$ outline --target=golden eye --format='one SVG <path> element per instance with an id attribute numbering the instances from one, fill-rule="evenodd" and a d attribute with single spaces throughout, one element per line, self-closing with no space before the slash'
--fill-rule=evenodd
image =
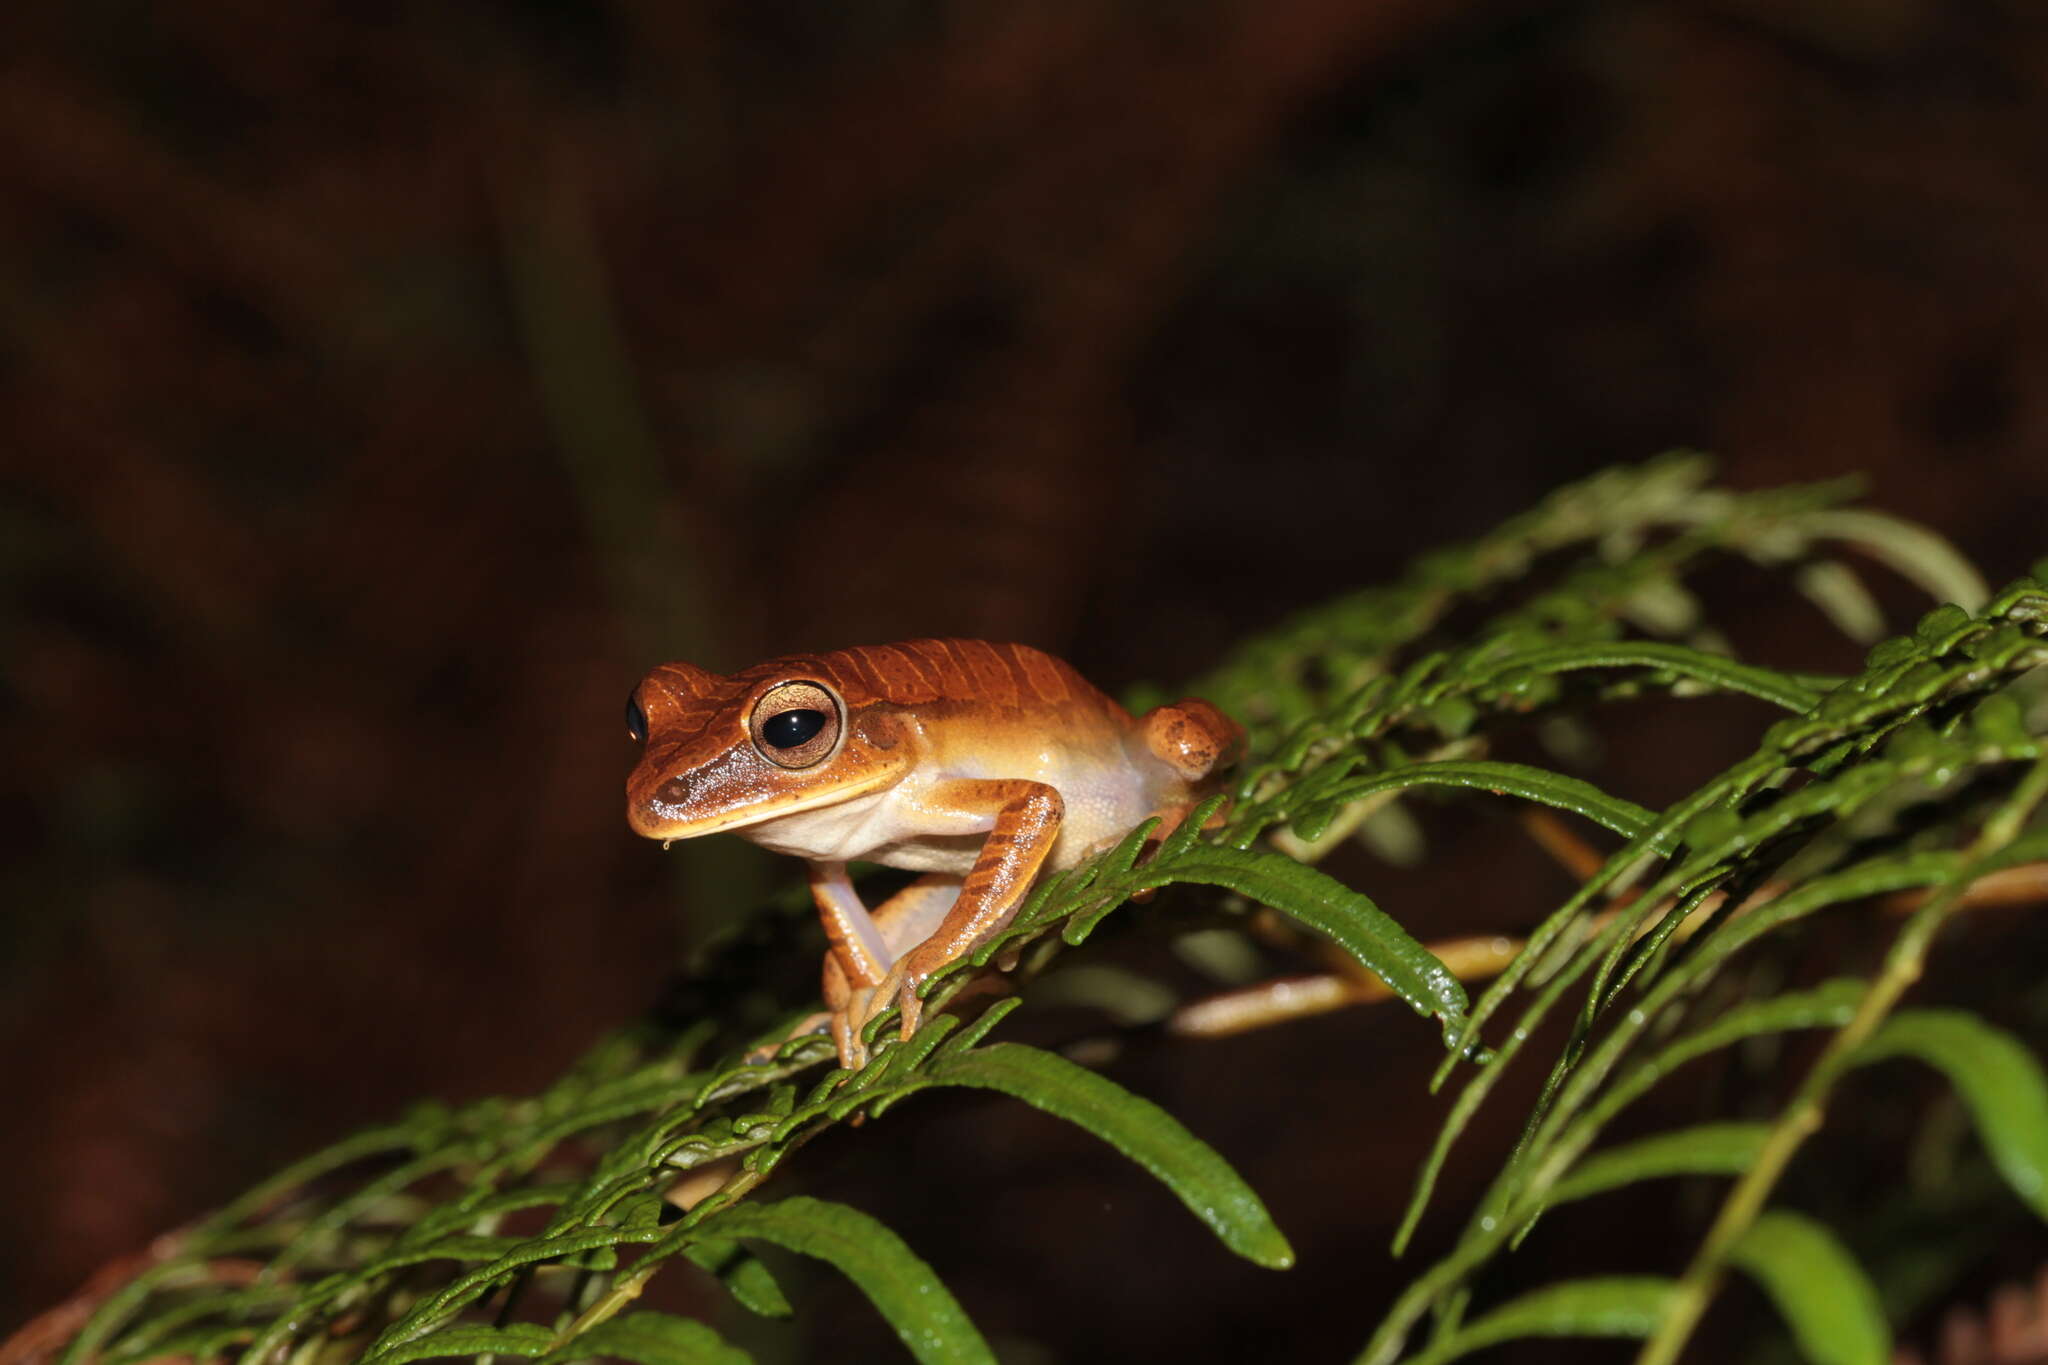
<path id="1" fill-rule="evenodd" d="M 756 749 L 767 760 L 783 768 L 802 769 L 818 763 L 836 750 L 842 727 L 842 707 L 836 695 L 820 684 L 804 681 L 780 684 L 764 695 L 754 710 L 750 726 Z"/>

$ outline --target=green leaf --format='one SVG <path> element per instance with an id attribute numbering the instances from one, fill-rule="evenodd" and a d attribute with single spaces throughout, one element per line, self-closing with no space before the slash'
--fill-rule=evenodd
<path id="1" fill-rule="evenodd" d="M 1092 1071 L 1049 1052 L 1014 1043 L 1000 1043 L 937 1060 L 924 1074 L 932 1082 L 992 1089 L 1021 1100 L 1089 1131 L 1141 1165 L 1169 1189 L 1232 1250 L 1266 1268 L 1283 1269 L 1293 1264 L 1293 1251 L 1256 1194 L 1221 1156 L 1162 1109 Z"/>
<path id="2" fill-rule="evenodd" d="M 1589 1112 L 1590 1122 L 1601 1125 L 1679 1067 L 1702 1056 L 1753 1037 L 1797 1030 L 1846 1026 L 1867 989 L 1867 983 L 1854 978 L 1836 978 L 1804 991 L 1791 992 L 1734 1007 L 1692 1032 L 1680 1036 L 1615 1081 Z"/>
<path id="3" fill-rule="evenodd" d="M 1601 1151 L 1584 1159 L 1550 1191 L 1546 1203 L 1551 1206 L 1616 1189 L 1647 1179 L 1687 1175 L 1737 1175 L 1752 1165 L 1770 1129 L 1766 1124 L 1733 1122 L 1703 1125 L 1657 1135 Z"/>
<path id="4" fill-rule="evenodd" d="M 1729 1260 L 1761 1284 L 1791 1328 L 1801 1352 L 1815 1365 L 1885 1365 L 1891 1359 L 1892 1341 L 1879 1296 L 1859 1266 L 1828 1229 L 1808 1217 L 1783 1210 L 1765 1210 L 1730 1250 Z"/>
<path id="5" fill-rule="evenodd" d="M 445 1328 L 418 1337 L 380 1355 L 379 1361 L 399 1365 L 416 1360 L 494 1353 L 530 1358 L 544 1354 L 554 1341 L 554 1332 L 537 1324 L 524 1323 L 498 1327 L 463 1325 Z"/>
<path id="6" fill-rule="evenodd" d="M 1751 695 L 1796 713 L 1809 711 L 1819 696 L 1783 672 L 1744 664 L 1723 656 L 1674 644 L 1634 641 L 1562 646 L 1514 655 L 1512 668 L 1550 673 L 1588 668 L 1643 667 L 1667 670 L 1723 690 Z"/>
<path id="7" fill-rule="evenodd" d="M 750 1365 L 751 1357 L 723 1340 L 714 1330 L 702 1323 L 657 1312 L 643 1311 L 626 1314 L 601 1322 L 545 1358 L 544 1365 L 587 1359 L 623 1360 L 642 1365 Z"/>
<path id="8" fill-rule="evenodd" d="M 1980 575 L 1947 541 L 1925 528 L 1876 511 L 1864 509 L 1835 509 L 1810 514 L 1805 523 L 1812 534 L 1852 542 L 1918 585 L 1939 601 L 1956 603 L 1973 610 L 1984 602 L 1989 593 Z"/>
<path id="9" fill-rule="evenodd" d="M 297 1298 L 297 1285 L 256 1285 L 216 1296 L 200 1295 L 158 1312 L 140 1326 L 122 1335 L 117 1346 L 100 1354 L 100 1361 L 129 1362 L 184 1356 L 206 1361 L 218 1355 L 237 1337 L 245 1343 L 256 1335 L 250 1324 L 253 1315 L 269 1315 Z M 226 1318 L 230 1326 L 224 1329 L 218 1321 L 209 1326 L 187 1329 L 187 1324 L 197 1320 Z M 216 1336 L 228 1330 L 233 1336 L 209 1344 L 199 1338 Z"/>
<path id="10" fill-rule="evenodd" d="M 1837 628 L 1853 640 L 1867 644 L 1875 641 L 1884 634 L 1885 620 L 1881 609 L 1861 580 L 1848 566 L 1836 560 L 1822 560 L 1806 565 L 1797 572 L 1795 580 L 1801 592 L 1827 615 Z"/>
<path id="11" fill-rule="evenodd" d="M 526 1240 L 497 1260 L 466 1272 L 444 1287 L 413 1306 L 404 1316 L 388 1327 L 372 1345 L 364 1360 L 386 1365 L 423 1338 L 434 1319 L 454 1313 L 520 1266 L 568 1257 L 629 1243 L 642 1244 L 660 1239 L 659 1228 L 626 1229 L 603 1227 Z M 289 1329 L 288 1317 L 271 1326 L 272 1333 Z M 255 1346 L 259 1359 L 269 1335 Z"/>
<path id="12" fill-rule="evenodd" d="M 1511 1300 L 1413 1358 L 1412 1365 L 1440 1365 L 1488 1346 L 1529 1337 L 1591 1337 L 1636 1338 L 1648 1336 L 1662 1317 L 1673 1289 L 1672 1281 L 1659 1277 L 1606 1277 L 1564 1282 L 1542 1288 Z"/>
<path id="13" fill-rule="evenodd" d="M 1652 634 L 1678 636 L 1696 628 L 1702 616 L 1701 606 L 1695 595 L 1670 576 L 1645 579 L 1619 606 L 1623 615 Z"/>
<path id="14" fill-rule="evenodd" d="M 1922 1009 L 1902 1012 L 1889 1019 L 1854 1056 L 1857 1065 L 1908 1055 L 1942 1071 L 1960 1094 L 1995 1165 L 2015 1192 L 2040 1216 L 2048 1220 L 2048 1079 L 2027 1047 L 2014 1036 L 1963 1010 Z"/>
<path id="15" fill-rule="evenodd" d="M 255 1328 L 246 1322 L 216 1323 L 167 1336 L 152 1347 L 129 1352 L 125 1341 L 120 1352 L 109 1358 L 130 1361 L 214 1361 L 230 1355 L 233 1347 L 246 1345 L 255 1334 Z M 36 1355 L 27 1358 L 42 1362 L 48 1357 Z"/>
<path id="16" fill-rule="evenodd" d="M 1916 624 L 1914 634 L 1925 647 L 1936 648 L 1971 624 L 1971 612 L 1953 602 L 1946 602 L 1921 616 Z"/>
<path id="17" fill-rule="evenodd" d="M 1321 872 L 1274 852 L 1228 848 L 1198 843 L 1168 866 L 1152 865 L 1175 881 L 1223 886 L 1291 917 L 1337 942 L 1380 978 L 1418 1013 L 1437 1016 L 1448 1024 L 1462 1020 L 1468 1001 L 1462 985 L 1443 963 L 1368 899 Z"/>
<path id="18" fill-rule="evenodd" d="M 736 1242 L 705 1238 L 684 1248 L 684 1254 L 694 1263 L 717 1277 L 738 1302 L 754 1313 L 775 1318 L 785 1318 L 793 1315 L 791 1306 L 767 1267 Z"/>
<path id="19" fill-rule="evenodd" d="M 717 1212 L 698 1226 L 714 1237 L 758 1239 L 830 1262 L 854 1282 L 892 1325 L 916 1359 L 929 1365 L 994 1365 L 995 1356 L 968 1317 L 934 1272 L 885 1224 L 849 1206 L 796 1195 L 774 1203 L 745 1203 Z"/>
<path id="20" fill-rule="evenodd" d="M 1510 795 L 1578 814 L 1627 838 L 1634 838 L 1657 824 L 1653 811 L 1607 793 L 1587 781 L 1530 765 L 1491 761 L 1445 760 L 1411 764 L 1344 783 L 1316 803 L 1344 804 L 1384 792 L 1418 786 L 1442 785 Z M 1676 841 L 1667 838 L 1652 845 L 1658 852 L 1670 852 Z"/>

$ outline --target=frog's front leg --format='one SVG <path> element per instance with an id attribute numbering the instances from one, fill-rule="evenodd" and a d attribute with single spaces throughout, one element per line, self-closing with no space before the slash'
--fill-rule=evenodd
<path id="1" fill-rule="evenodd" d="M 810 870 L 810 887 L 831 945 L 823 963 L 822 988 L 828 1011 L 826 1018 L 842 1066 L 852 1069 L 866 1063 L 866 1050 L 859 1037 L 860 1026 L 873 1014 L 870 1004 L 889 967 L 908 949 L 928 937 L 937 929 L 960 892 L 961 880 L 956 874 L 934 873 L 919 877 L 869 913 L 845 874 L 845 863 L 812 863 Z M 800 1034 L 818 1027 L 815 1016 L 797 1029 Z"/>
<path id="2" fill-rule="evenodd" d="M 809 887 L 828 941 L 822 976 L 822 989 L 830 1029 L 842 1066 L 860 1065 L 856 1021 L 866 1013 L 868 1000 L 894 960 L 879 929 L 848 878 L 844 861 L 814 861 L 809 864 Z M 807 1019 L 797 1030 L 804 1033 L 815 1027 L 815 1019 Z"/>
<path id="3" fill-rule="evenodd" d="M 843 861 L 813 861 L 808 866 L 810 890 L 828 941 L 828 954 L 842 966 L 845 985 L 870 988 L 879 984 L 894 958 L 881 931 L 851 883 Z"/>
<path id="4" fill-rule="evenodd" d="M 1047 784 L 1023 779 L 957 779 L 937 785 L 926 797 L 927 804 L 958 814 L 992 819 L 992 828 L 974 864 L 961 883 L 958 896 L 935 930 L 899 957 L 873 992 L 859 1022 L 864 1023 L 893 1002 L 901 1010 L 901 1037 L 910 1038 L 921 1020 L 922 1003 L 916 990 L 932 973 L 961 957 L 1002 928 L 1014 914 L 1052 850 L 1064 815 L 1064 802 L 1058 791 Z"/>

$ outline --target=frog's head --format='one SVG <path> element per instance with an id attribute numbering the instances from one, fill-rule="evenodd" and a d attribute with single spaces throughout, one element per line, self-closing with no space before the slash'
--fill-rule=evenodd
<path id="1" fill-rule="evenodd" d="M 841 678 L 828 657 L 799 657 L 772 660 L 732 675 L 718 675 L 686 663 L 661 664 L 644 679 L 627 702 L 628 731 L 645 746 L 627 784 L 629 825 L 644 837 L 672 840 L 736 829 L 849 800 L 892 785 L 907 772 L 911 758 L 893 707 L 866 694 L 856 679 Z"/>

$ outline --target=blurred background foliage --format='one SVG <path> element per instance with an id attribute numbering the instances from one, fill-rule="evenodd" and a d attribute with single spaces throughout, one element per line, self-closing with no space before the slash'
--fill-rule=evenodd
<path id="1" fill-rule="evenodd" d="M 661 857 L 622 829 L 620 698 L 661 657 L 729 667 L 790 648 L 947 633 L 1023 639 L 1064 653 L 1107 687 L 1190 677 L 1235 637 L 1440 541 L 1471 536 L 1570 476 L 1679 443 L 1717 448 L 1738 487 L 1867 470 L 1877 502 L 1945 531 L 1997 582 L 2040 556 L 2047 501 L 2048 215 L 2048 22 L 2028 0 L 1716 0 L 1592 3 L 1270 0 L 1019 5 L 721 3 L 306 4 L 98 1 L 11 14 L 0 80 L 0 781 L 0 1037 L 11 1121 L 0 1127 L 0 1322 L 12 1322 L 296 1152 L 420 1096 L 534 1090 L 605 1028 L 639 1015 L 707 930 L 691 888 L 792 871 L 709 845 Z M 905 1233 L 992 1334 L 1034 1335 L 1071 1357 L 1264 1350 L 1331 1356 L 1356 1345 L 1343 1294 L 1377 1293 L 1388 1229 L 1437 1108 L 1406 1122 L 1361 1090 L 1311 1131 L 1261 1121 L 1312 1087 L 1318 1051 L 1386 1025 L 1362 1011 L 1203 1048 L 1135 1034 L 1112 1068 L 1235 1160 L 1301 1251 L 1301 1269 L 1270 1278 L 1186 1235 L 1179 1209 L 1046 1120 L 954 1100 L 913 1156 L 856 1136 L 816 1163 L 817 1189 L 859 1201 Z M 1497 823 L 1450 813 L 1431 837 L 1474 850 L 1456 897 L 1378 866 L 1365 886 L 1420 936 L 1523 924 L 1567 883 Z M 1726 760 L 1748 717 L 1697 701 L 1664 747 L 1615 750 L 1597 777 L 1654 806 Z M 1716 588 L 1745 615 L 1743 648 L 1786 668 L 1849 669 L 1856 651 L 1816 630 L 1811 610 L 1732 571 Z M 1404 1029 L 1374 1081 L 1420 1095 L 1428 1039 Z M 1046 1257 L 1042 1216 L 1088 1244 Z M 876 1332 L 848 1292 L 844 1331 Z"/>

